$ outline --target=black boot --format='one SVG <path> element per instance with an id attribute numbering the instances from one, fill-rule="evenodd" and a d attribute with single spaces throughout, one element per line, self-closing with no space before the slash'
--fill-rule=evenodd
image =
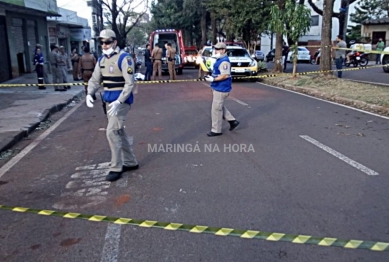
<path id="1" fill-rule="evenodd" d="M 106 177 L 106 181 L 108 181 L 112 182 L 117 180 L 121 178 L 122 172 L 120 172 L 110 171 Z"/>
<path id="2" fill-rule="evenodd" d="M 230 124 L 230 129 L 229 130 L 231 131 L 235 129 L 239 124 L 240 122 L 236 120 L 232 120 L 234 121 L 228 121 Z"/>
<path id="3" fill-rule="evenodd" d="M 38 84 L 44 84 L 44 83 L 43 79 L 38 79 Z M 47 88 L 44 86 L 38 86 L 38 89 L 42 89 L 43 90 Z"/>

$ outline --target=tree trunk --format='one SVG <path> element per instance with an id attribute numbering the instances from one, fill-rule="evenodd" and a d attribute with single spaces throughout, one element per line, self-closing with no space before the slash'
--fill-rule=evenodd
<path id="1" fill-rule="evenodd" d="M 278 73 L 283 72 L 283 66 L 282 55 L 283 37 L 283 35 L 278 33 L 276 33 L 276 45 L 274 63 L 274 67 L 273 72 Z"/>
<path id="2" fill-rule="evenodd" d="M 274 62 L 274 67 L 273 72 L 278 73 L 283 72 L 283 63 L 286 61 L 283 61 L 282 56 L 283 38 L 283 34 L 278 32 L 276 32 L 276 44 Z M 276 4 L 281 12 L 285 10 L 285 0 L 278 0 Z"/>
<path id="3" fill-rule="evenodd" d="M 331 70 L 332 65 L 331 58 L 332 49 L 328 47 L 332 45 L 331 39 L 332 19 L 334 0 L 324 0 L 323 7 L 323 13 L 322 30 L 321 49 L 320 66 L 320 70 Z M 332 73 L 323 73 L 327 75 Z"/>
<path id="4" fill-rule="evenodd" d="M 201 45 L 202 47 L 206 45 L 207 41 L 207 28 L 206 24 L 207 12 L 205 8 L 206 7 L 202 7 L 202 15 L 201 24 L 202 38 Z"/>
<path id="5" fill-rule="evenodd" d="M 217 32 L 216 17 L 216 13 L 213 11 L 211 11 L 211 21 L 212 37 L 212 44 L 216 44 L 217 42 Z"/>

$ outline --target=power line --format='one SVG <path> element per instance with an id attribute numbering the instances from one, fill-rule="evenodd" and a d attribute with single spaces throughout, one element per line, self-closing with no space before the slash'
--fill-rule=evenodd
<path id="1" fill-rule="evenodd" d="M 61 8 L 71 3 L 76 1 L 77 0 L 73 0 L 59 7 L 60 8 Z M 86 0 L 84 0 L 84 1 L 85 1 Z"/>

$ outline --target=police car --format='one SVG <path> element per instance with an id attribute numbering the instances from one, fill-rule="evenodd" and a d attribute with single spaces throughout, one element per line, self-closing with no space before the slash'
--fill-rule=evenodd
<path id="1" fill-rule="evenodd" d="M 229 57 L 231 64 L 231 76 L 256 76 L 258 73 L 257 61 L 251 57 L 249 53 L 245 48 L 238 46 L 227 46 L 226 53 Z M 202 56 L 206 66 L 208 70 L 212 71 L 214 62 L 215 63 L 216 59 L 214 58 L 215 54 L 215 50 L 211 47 L 206 47 L 203 51 Z M 253 77 L 252 81 L 257 81 Z"/>
<path id="2" fill-rule="evenodd" d="M 385 54 L 381 54 L 381 64 L 384 65 L 388 65 L 384 67 L 383 68 L 384 72 L 389 73 L 389 54 Z M 389 47 L 386 47 L 384 50 L 384 52 L 388 52 L 389 53 Z"/>

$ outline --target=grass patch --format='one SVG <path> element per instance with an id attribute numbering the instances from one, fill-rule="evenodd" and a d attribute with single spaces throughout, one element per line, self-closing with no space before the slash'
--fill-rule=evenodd
<path id="1" fill-rule="evenodd" d="M 294 78 L 289 75 L 281 76 L 275 78 L 266 78 L 265 82 L 270 84 L 279 85 L 283 85 L 303 87 L 309 88 L 327 94 L 327 95 L 341 97 L 360 101 L 381 106 L 389 107 L 389 87 L 372 85 L 373 84 L 368 84 L 355 82 L 330 76 L 305 75 Z"/>

